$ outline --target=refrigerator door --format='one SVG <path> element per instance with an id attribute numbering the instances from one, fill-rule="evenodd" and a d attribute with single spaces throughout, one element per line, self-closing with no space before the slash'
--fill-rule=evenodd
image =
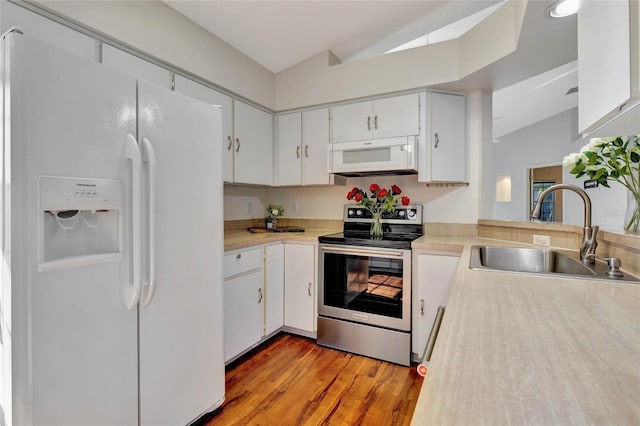
<path id="1" fill-rule="evenodd" d="M 121 288 L 127 290 L 132 279 L 131 238 L 131 164 L 125 157 L 126 135 L 136 133 L 136 82 L 133 78 L 16 33 L 6 38 L 4 87 L 5 93 L 5 156 L 10 154 L 10 178 L 5 174 L 5 199 L 11 202 L 11 246 L 13 425 L 135 425 L 138 421 L 137 379 L 137 311 L 124 308 Z M 55 237 L 60 244 L 66 244 L 71 257 L 100 250 L 95 247 L 109 246 L 96 237 L 102 227 L 103 212 L 78 213 L 76 218 L 44 211 L 40 204 L 47 194 L 39 194 L 42 176 L 105 180 L 116 194 L 121 191 L 122 210 L 113 210 L 111 230 L 119 242 L 110 242 L 113 252 L 123 254 L 100 263 L 88 262 L 40 271 L 43 240 Z M 60 199 L 71 208 L 77 203 L 88 206 L 85 192 Z M 54 254 L 64 261 L 66 251 L 56 249 Z"/>
<path id="2" fill-rule="evenodd" d="M 143 290 L 141 295 L 139 336 L 140 376 L 140 424 L 145 425 L 183 425 L 220 406 L 224 398 L 224 372 L 222 326 L 222 278 L 223 234 L 221 141 L 222 133 L 220 109 L 145 82 L 138 81 L 139 139 L 143 145 L 144 175 L 147 209 L 143 240 L 150 244 L 144 252 L 150 254 L 143 263 Z"/>

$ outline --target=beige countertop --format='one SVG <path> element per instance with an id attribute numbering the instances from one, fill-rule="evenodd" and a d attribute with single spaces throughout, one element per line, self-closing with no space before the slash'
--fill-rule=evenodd
<path id="1" fill-rule="evenodd" d="M 271 232 L 263 233 L 251 233 L 245 230 L 237 231 L 225 232 L 224 237 L 224 250 L 227 251 L 239 249 L 262 244 L 276 243 L 283 241 L 300 241 L 317 242 L 319 236 L 334 233 L 339 231 L 333 230 L 306 229 L 305 232 L 297 233 L 275 233 Z"/>
<path id="2" fill-rule="evenodd" d="M 506 245 L 511 243 L 481 239 L 456 239 L 424 237 L 415 244 L 415 248 L 434 249 L 447 242 L 464 247 L 441 328 L 412 421 L 412 425 L 555 425 L 588 424 L 640 425 L 640 285 L 618 283 L 607 280 L 568 279 L 509 273 L 469 270 L 470 245 L 477 244 Z"/>
<path id="3" fill-rule="evenodd" d="M 559 278 L 522 274 L 472 270 L 468 268 L 471 244 L 523 245 L 486 239 L 424 236 L 413 243 L 413 249 L 450 252 L 461 254 L 446 312 L 412 421 L 413 425 L 552 425 L 587 424 L 640 425 L 640 284 L 626 284 L 605 280 Z M 318 236 L 335 232 L 331 230 L 308 230 L 302 234 L 251 234 L 245 230 L 225 233 L 225 251 L 286 240 L 317 241 Z"/>

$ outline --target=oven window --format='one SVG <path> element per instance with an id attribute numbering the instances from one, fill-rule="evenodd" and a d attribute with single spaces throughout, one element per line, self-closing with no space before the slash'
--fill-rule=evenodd
<path id="1" fill-rule="evenodd" d="M 324 303 L 329 306 L 397 318 L 402 318 L 403 288 L 403 260 L 378 257 L 325 253 L 324 262 Z"/>

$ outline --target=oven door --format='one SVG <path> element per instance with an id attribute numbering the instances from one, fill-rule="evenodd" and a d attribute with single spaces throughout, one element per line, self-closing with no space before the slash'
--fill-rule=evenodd
<path id="1" fill-rule="evenodd" d="M 319 282 L 318 315 L 327 317 L 403 331 L 410 331 L 411 287 L 411 250 L 405 250 L 374 248 L 360 246 L 332 245 L 321 244 L 319 252 Z"/>

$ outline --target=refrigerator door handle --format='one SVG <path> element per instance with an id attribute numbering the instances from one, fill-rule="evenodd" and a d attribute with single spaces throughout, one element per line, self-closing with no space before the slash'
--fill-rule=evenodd
<path id="1" fill-rule="evenodd" d="M 133 276 L 132 283 L 124 283 L 121 289 L 124 305 L 129 310 L 133 310 L 139 302 L 141 289 L 141 194 L 141 154 L 135 137 L 127 133 L 125 141 L 125 155 L 127 159 L 131 161 L 132 173 L 132 207 L 131 211 L 132 221 L 132 272 Z"/>
<path id="2" fill-rule="evenodd" d="M 148 138 L 142 138 L 142 161 L 147 165 L 148 181 L 148 238 L 148 245 L 149 267 L 147 279 L 143 280 L 141 300 L 142 306 L 147 307 L 150 303 L 155 293 L 156 285 L 156 279 L 155 275 L 156 269 L 155 238 L 156 240 L 155 229 L 156 205 L 155 197 L 156 191 L 156 158 L 153 146 Z"/>

